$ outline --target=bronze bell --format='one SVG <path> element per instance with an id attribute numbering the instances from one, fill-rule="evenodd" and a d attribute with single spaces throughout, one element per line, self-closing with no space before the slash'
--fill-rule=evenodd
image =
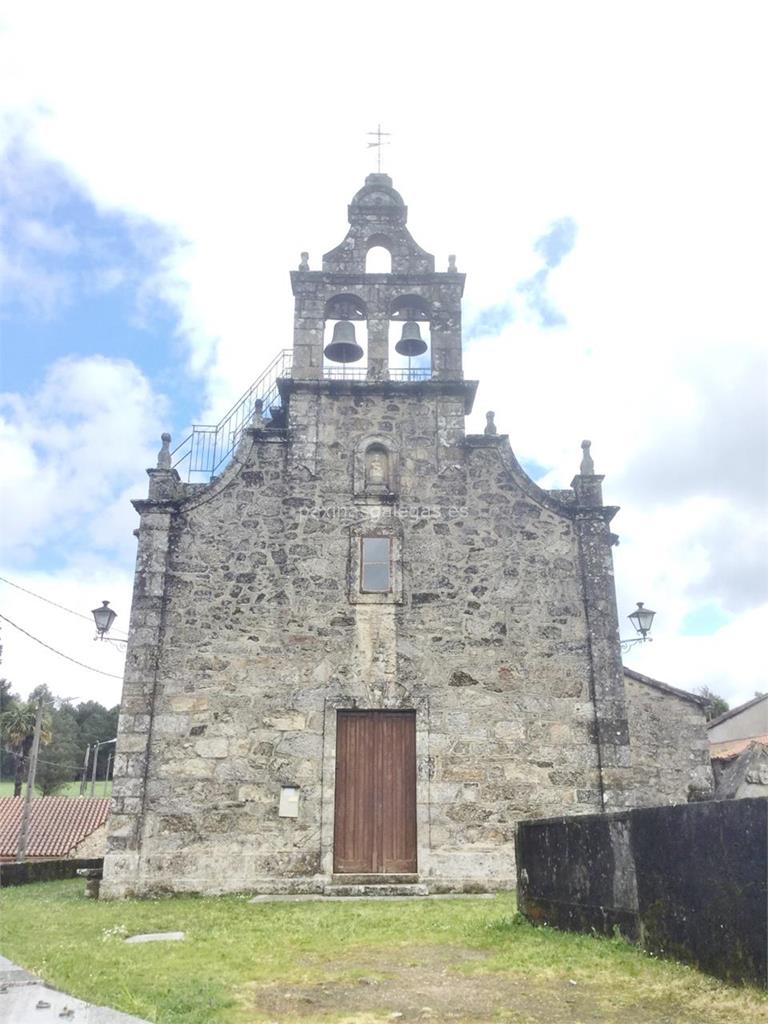
<path id="1" fill-rule="evenodd" d="M 398 353 L 409 358 L 423 354 L 427 349 L 427 343 L 421 338 L 419 324 L 414 321 L 408 321 L 404 323 L 400 340 L 396 343 L 395 348 Z"/>
<path id="2" fill-rule="evenodd" d="M 362 358 L 364 351 L 356 342 L 354 324 L 347 320 L 342 320 L 335 323 L 331 342 L 324 349 L 325 356 L 332 361 L 345 364 L 355 362 Z"/>

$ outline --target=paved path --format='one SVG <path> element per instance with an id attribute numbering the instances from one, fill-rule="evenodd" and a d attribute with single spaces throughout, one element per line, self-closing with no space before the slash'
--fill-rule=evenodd
<path id="1" fill-rule="evenodd" d="M 149 1024 L 144 1020 L 109 1008 L 95 1006 L 50 988 L 39 979 L 0 955 L 0 1024 L 62 1024 L 67 1021 L 73 1024 Z"/>

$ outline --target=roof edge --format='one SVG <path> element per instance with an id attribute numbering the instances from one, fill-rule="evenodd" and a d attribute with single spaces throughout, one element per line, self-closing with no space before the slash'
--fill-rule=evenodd
<path id="1" fill-rule="evenodd" d="M 654 679 L 636 671 L 624 666 L 623 670 L 624 674 L 635 680 L 658 690 L 661 692 L 683 699 L 695 704 L 702 709 L 705 707 L 708 702 L 705 698 Z"/>
<path id="2" fill-rule="evenodd" d="M 737 714 L 755 705 L 761 701 L 768 699 L 768 694 L 757 696 L 738 706 L 725 712 L 716 718 L 707 723 L 707 728 L 709 729 L 715 726 Z"/>

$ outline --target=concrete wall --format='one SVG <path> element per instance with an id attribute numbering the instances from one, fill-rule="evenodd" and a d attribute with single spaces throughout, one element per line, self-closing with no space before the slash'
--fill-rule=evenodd
<path id="1" fill-rule="evenodd" d="M 768 695 L 761 700 L 728 718 L 724 721 L 711 726 L 708 733 L 710 742 L 715 743 L 761 736 L 768 734 Z"/>
<path id="2" fill-rule="evenodd" d="M 685 960 L 723 978 L 768 986 L 768 799 L 762 798 L 640 809 L 606 815 L 519 823 L 517 841 L 520 910 L 532 921 L 571 930 L 611 933 L 616 926 L 630 939 L 641 942 L 649 951 Z"/>
<path id="3" fill-rule="evenodd" d="M 103 862 L 101 858 L 80 858 L 78 859 L 55 859 L 32 861 L 26 861 L 22 863 L 9 862 L 0 864 L 0 886 L 4 887 L 8 886 L 76 877 L 79 869 L 87 868 L 92 869 L 101 869 Z"/>

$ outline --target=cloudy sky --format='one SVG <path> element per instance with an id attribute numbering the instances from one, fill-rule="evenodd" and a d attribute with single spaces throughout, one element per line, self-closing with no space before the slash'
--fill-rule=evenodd
<path id="1" fill-rule="evenodd" d="M 102 675 L 64 660 L 2 622 L 3 672 L 22 694 L 43 681 L 61 695 L 118 701 L 122 649 L 94 642 L 87 612 L 107 597 L 127 627 L 137 520 L 128 499 L 143 496 L 163 429 L 180 441 L 190 423 L 215 421 L 278 351 L 290 344 L 292 305 L 288 276 L 305 248 L 313 267 L 346 233 L 346 204 L 375 165 L 365 134 L 379 123 L 392 134 L 383 165 L 409 205 L 409 228 L 443 269 L 451 252 L 468 275 L 465 303 L 465 370 L 482 383 L 468 429 L 481 430 L 489 408 L 518 456 L 544 487 L 569 486 L 588 436 L 608 503 L 623 506 L 613 524 L 622 541 L 614 556 L 621 618 L 641 600 L 658 611 L 653 642 L 627 656 L 628 665 L 679 687 L 711 686 L 736 705 L 767 686 L 763 637 L 768 633 L 766 542 L 766 150 L 764 136 L 766 77 L 760 2 L 531 2 L 312 3 L 22 2 L 0 5 L 0 290 L 3 363 L 0 403 L 3 503 L 0 608 L 8 620 Z M 87 616 L 81 619 L 19 590 L 18 586 Z"/>

